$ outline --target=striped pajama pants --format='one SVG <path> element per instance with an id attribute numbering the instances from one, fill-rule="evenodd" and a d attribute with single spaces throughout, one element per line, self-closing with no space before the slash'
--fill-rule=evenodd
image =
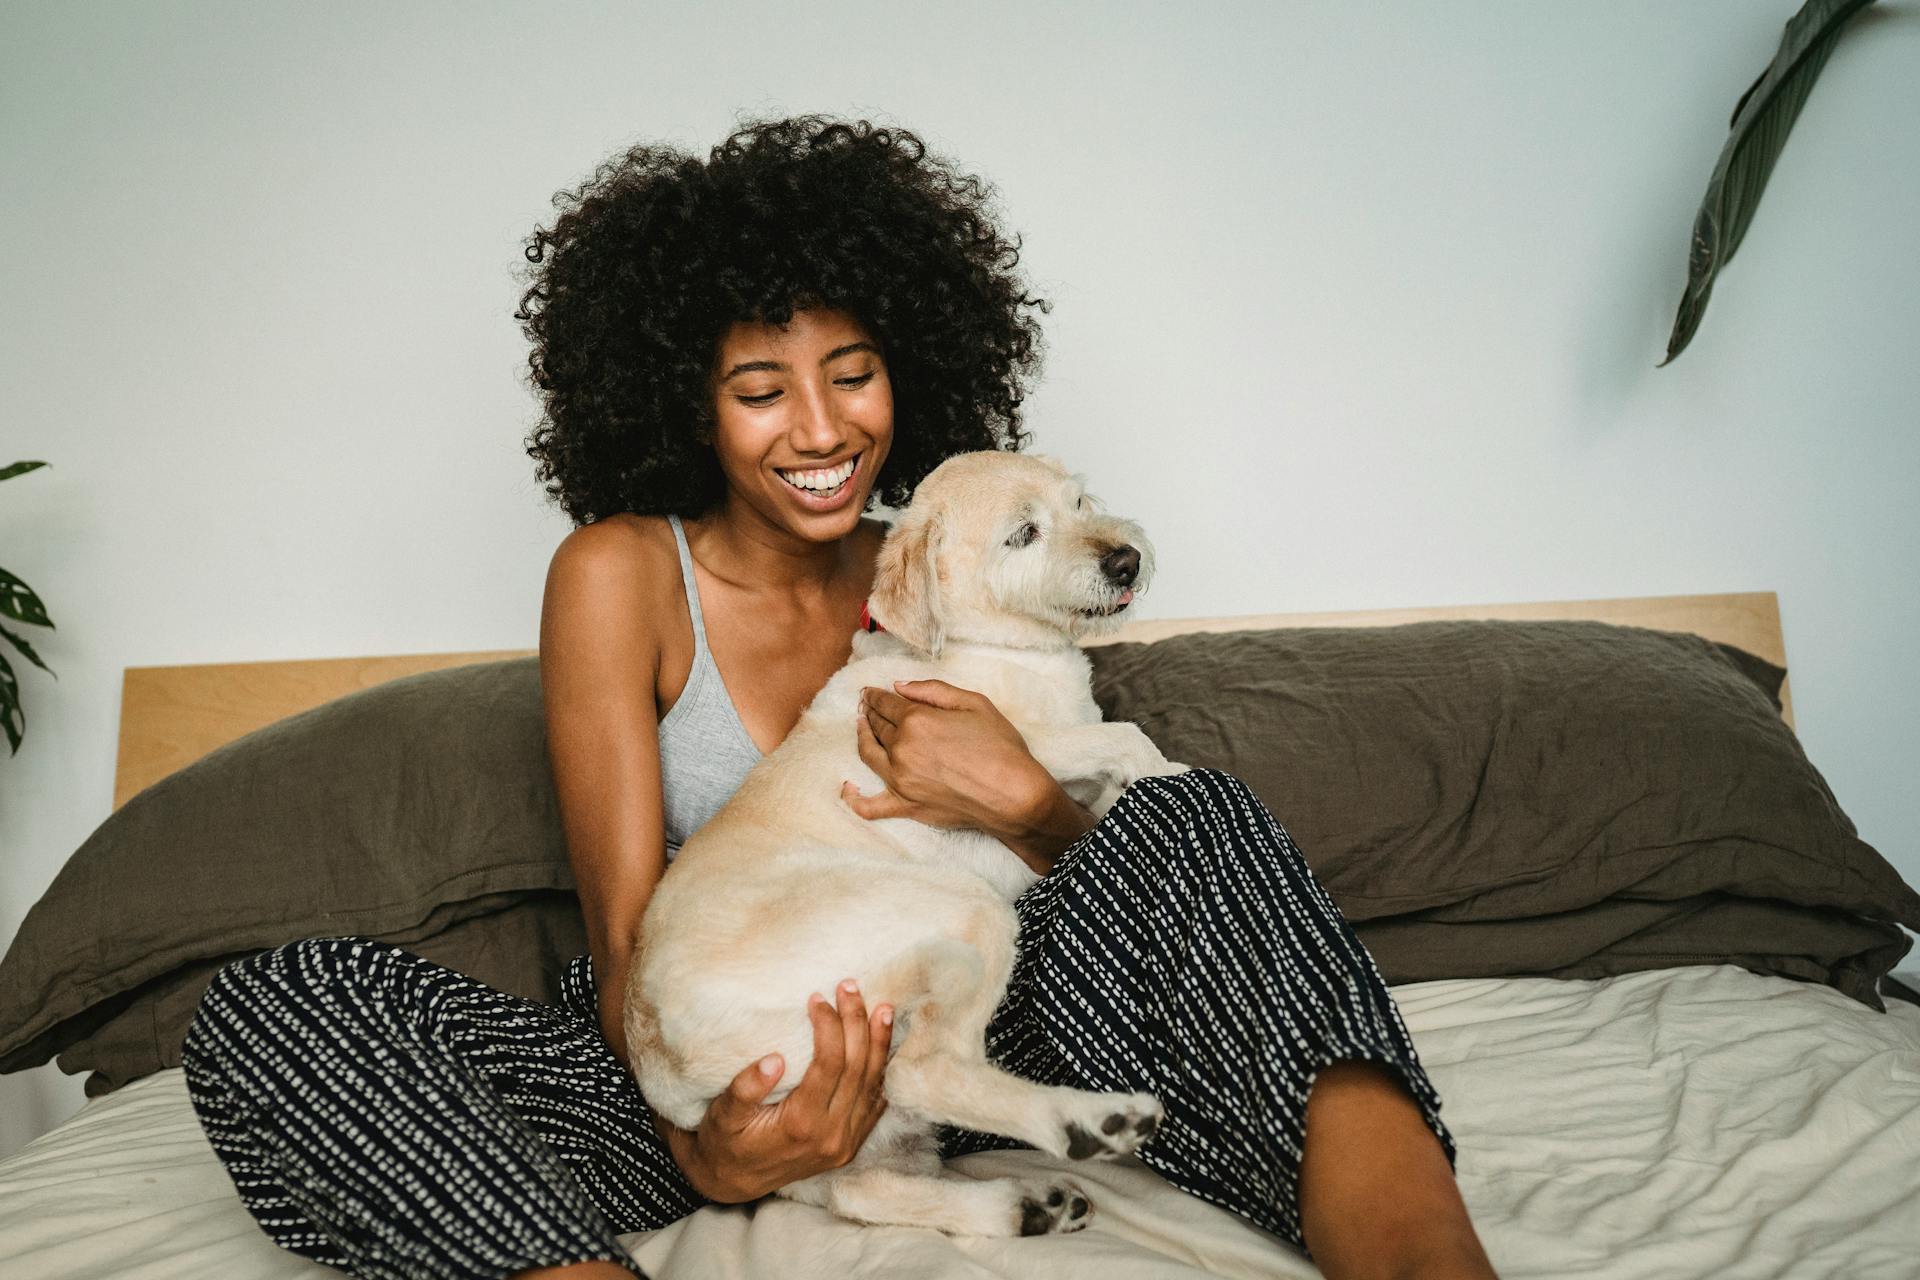
<path id="1" fill-rule="evenodd" d="M 646 1101 L 601 1037 L 589 955 L 569 965 L 558 1006 L 505 994 L 391 945 L 350 936 L 299 941 L 226 966 L 214 979 L 187 1034 L 182 1059 L 193 1107 L 248 1210 L 279 1246 L 359 1277 L 505 1277 L 530 1268 L 606 1258 L 636 1271 L 615 1235 L 667 1225 L 703 1204 L 658 1139 Z M 1379 972 L 1282 827 L 1242 781 L 1214 769 L 1139 781 L 1019 899 L 1021 958 L 987 1036 L 990 1057 L 1018 1075 L 1052 1084 L 1156 1094 L 1167 1108 L 1163 1125 L 1138 1157 L 1178 1187 L 1227 1208 L 1303 1248 L 1297 1186 L 1308 1090 L 1318 1070 L 1336 1059 L 1363 1059 L 1387 1066 L 1407 1087 L 1452 1164 L 1456 1152 L 1433 1089 Z M 955 1130 L 943 1142 L 948 1156 L 1019 1143 Z"/>

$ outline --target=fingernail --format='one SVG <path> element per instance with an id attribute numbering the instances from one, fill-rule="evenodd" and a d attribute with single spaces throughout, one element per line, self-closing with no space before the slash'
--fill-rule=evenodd
<path id="1" fill-rule="evenodd" d="M 761 1074 L 771 1076 L 778 1070 L 780 1063 L 779 1055 L 773 1054 L 762 1058 L 758 1065 Z"/>
<path id="2" fill-rule="evenodd" d="M 880 1014 L 880 1020 L 883 1025 L 891 1026 L 893 1022 L 893 1012 L 891 1008 L 883 1008 Z"/>
<path id="3" fill-rule="evenodd" d="M 810 994 L 809 999 L 809 1007 L 815 1002 L 822 1004 L 829 1003 L 821 993 L 815 991 Z"/>
<path id="4" fill-rule="evenodd" d="M 850 994 L 857 994 L 859 990 L 858 984 L 855 979 L 847 979 L 840 984 L 842 990 Z"/>

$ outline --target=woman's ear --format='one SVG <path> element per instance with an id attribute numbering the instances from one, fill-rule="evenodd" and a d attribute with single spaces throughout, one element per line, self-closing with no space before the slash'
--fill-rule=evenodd
<path id="1" fill-rule="evenodd" d="M 879 554 L 869 601 L 870 614 L 886 630 L 910 646 L 934 657 L 939 656 L 945 634 L 937 564 L 943 527 L 936 511 L 917 517 L 910 512 L 889 531 Z"/>

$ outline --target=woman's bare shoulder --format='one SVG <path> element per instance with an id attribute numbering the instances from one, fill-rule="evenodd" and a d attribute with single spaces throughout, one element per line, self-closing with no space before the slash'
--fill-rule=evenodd
<path id="1" fill-rule="evenodd" d="M 677 583 L 677 546 L 666 517 L 620 512 L 568 532 L 555 551 L 554 562 L 604 578 L 626 577 L 658 583 L 663 577 L 670 586 Z"/>
<path id="2" fill-rule="evenodd" d="M 661 607 L 679 596 L 678 548 L 665 517 L 621 513 L 571 530 L 556 548 L 550 564 L 542 613 L 543 634 L 550 626 L 606 628 L 657 645 L 659 637 L 653 633 L 663 618 L 674 615 Z"/>

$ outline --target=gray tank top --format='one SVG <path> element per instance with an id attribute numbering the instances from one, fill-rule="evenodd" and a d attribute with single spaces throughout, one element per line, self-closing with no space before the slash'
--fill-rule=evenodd
<path id="1" fill-rule="evenodd" d="M 741 721 L 708 646 L 692 559 L 679 517 L 667 516 L 676 540 L 682 579 L 692 623 L 695 652 L 687 684 L 658 727 L 662 777 L 667 859 L 671 861 L 689 835 L 710 819 L 724 805 L 762 754 Z"/>

